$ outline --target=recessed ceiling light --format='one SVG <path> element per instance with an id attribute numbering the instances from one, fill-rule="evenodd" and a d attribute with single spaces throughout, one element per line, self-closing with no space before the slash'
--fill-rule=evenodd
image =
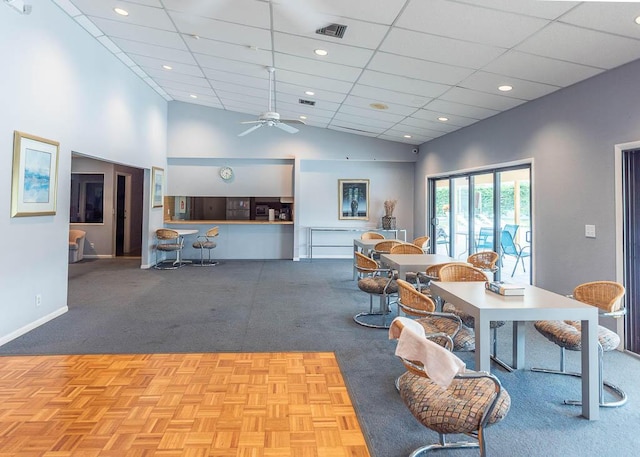
<path id="1" fill-rule="evenodd" d="M 128 11 L 125 10 L 121 8 L 117 7 L 115 9 L 114 7 L 114 12 L 115 12 L 120 15 L 124 16 L 128 16 L 129 15 Z"/>
<path id="2" fill-rule="evenodd" d="M 409 138 L 407 139 L 412 138 L 412 136 L 407 134 L 403 136 L 405 137 L 403 138 Z"/>
<path id="3" fill-rule="evenodd" d="M 380 103 L 371 103 L 370 106 L 371 107 L 375 109 L 382 110 L 388 109 L 388 107 L 386 104 Z"/>
<path id="4" fill-rule="evenodd" d="M 198 40 L 200 39 L 200 36 L 196 34 L 192 34 L 189 36 L 193 39 Z"/>
<path id="5" fill-rule="evenodd" d="M 635 23 L 639 25 L 640 25 L 640 16 L 639 16 L 635 18 Z"/>
<path id="6" fill-rule="evenodd" d="M 449 118 L 442 116 L 440 117 L 437 118 L 437 119 L 442 122 L 446 122 L 450 119 Z"/>
<path id="7" fill-rule="evenodd" d="M 308 117 L 304 115 L 300 115 L 299 118 L 303 120 L 306 120 L 307 118 Z"/>
<path id="8" fill-rule="evenodd" d="M 197 99 L 198 98 L 197 95 L 193 94 L 191 94 L 190 97 L 194 99 Z"/>
<path id="9" fill-rule="evenodd" d="M 509 85 L 502 85 L 498 87 L 498 90 L 505 92 L 510 91 L 514 88 L 513 87 Z"/>
<path id="10" fill-rule="evenodd" d="M 316 94 L 312 91 L 305 91 L 305 94 L 309 96 L 312 96 Z"/>
<path id="11" fill-rule="evenodd" d="M 166 70 L 172 70 L 172 67 L 168 65 L 163 65 L 162 68 Z"/>
<path id="12" fill-rule="evenodd" d="M 313 51 L 315 52 L 314 53 L 319 56 L 327 56 L 329 52 L 323 49 L 317 49 Z"/>

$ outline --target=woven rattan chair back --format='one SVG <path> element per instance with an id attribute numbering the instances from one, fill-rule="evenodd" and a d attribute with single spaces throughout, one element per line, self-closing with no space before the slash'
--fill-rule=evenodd
<path id="1" fill-rule="evenodd" d="M 429 248 L 430 244 L 430 237 L 428 236 L 421 236 L 423 237 L 418 237 L 413 240 L 412 243 L 413 244 L 419 247 L 424 251 L 425 251 Z"/>
<path id="2" fill-rule="evenodd" d="M 460 263 L 465 264 L 461 262 L 445 262 L 447 263 L 442 263 L 431 265 L 430 266 L 426 268 L 425 272 L 427 276 L 433 280 L 440 280 L 440 269 L 447 265 L 454 263 Z"/>
<path id="3" fill-rule="evenodd" d="M 622 298 L 625 293 L 625 287 L 618 283 L 613 281 L 595 281 L 578 285 L 574 290 L 573 294 L 574 298 L 582 302 L 595 306 L 608 313 L 616 311 L 620 309 L 622 305 Z"/>
<path id="4" fill-rule="evenodd" d="M 411 243 L 398 243 L 400 244 L 393 245 L 390 249 L 389 254 L 423 254 L 424 252 L 421 248 Z"/>
<path id="5" fill-rule="evenodd" d="M 211 228 L 206 232 L 205 236 L 208 237 L 215 237 L 219 235 L 219 227 L 216 226 Z"/>
<path id="6" fill-rule="evenodd" d="M 487 278 L 484 272 L 477 268 L 467 264 L 456 263 L 452 263 L 442 267 L 439 271 L 439 275 L 440 281 L 447 282 L 481 281 L 486 282 Z"/>
<path id="7" fill-rule="evenodd" d="M 373 250 L 374 254 L 386 254 L 390 253 L 391 248 L 396 245 L 402 243 L 401 241 L 397 240 L 385 240 L 378 242 L 375 246 Z"/>
<path id="8" fill-rule="evenodd" d="M 356 264 L 355 265 L 357 271 L 362 274 L 369 275 L 375 272 L 379 267 L 378 263 L 373 259 L 359 252 L 354 252 Z"/>
<path id="9" fill-rule="evenodd" d="M 481 252 L 478 252 L 471 255 L 467 258 L 467 262 L 473 266 L 480 269 L 493 271 L 496 267 L 496 264 L 499 258 L 499 256 L 496 252 L 492 251 L 485 251 Z"/>
<path id="10" fill-rule="evenodd" d="M 362 232 L 361 238 L 362 240 L 375 239 L 382 239 L 386 238 L 381 234 L 377 232 L 364 232 L 363 234 Z"/>
<path id="11" fill-rule="evenodd" d="M 157 229 L 156 232 L 156 238 L 159 240 L 175 240 L 179 238 L 179 234 L 175 230 L 167 229 Z"/>
<path id="12" fill-rule="evenodd" d="M 435 302 L 429 297 L 417 291 L 413 285 L 401 279 L 397 279 L 399 299 L 398 305 L 405 313 L 412 316 L 423 317 L 435 311 L 436 307 Z"/>

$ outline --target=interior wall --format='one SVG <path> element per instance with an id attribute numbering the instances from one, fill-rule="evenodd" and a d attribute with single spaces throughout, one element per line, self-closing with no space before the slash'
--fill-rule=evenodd
<path id="1" fill-rule="evenodd" d="M 12 261 L 0 264 L 0 345 L 65 312 L 67 307 L 68 246 L 71 151 L 149 170 L 153 166 L 165 167 L 167 103 L 160 96 L 55 5 L 47 0 L 29 0 L 33 7 L 30 15 L 21 15 L 5 5 L 0 5 L 0 60 L 4 63 L 0 96 L 4 109 L 0 110 L 0 142 L 5 153 L 0 154 L 0 193 L 0 229 L 8 242 L 3 254 Z M 13 133 L 14 129 L 60 142 L 57 195 L 57 210 L 56 215 L 10 218 Z M 146 228 L 162 222 L 162 211 L 146 210 L 142 216 Z M 149 248 L 145 247 L 146 257 L 142 263 L 149 263 Z M 41 305 L 36 305 L 36 295 L 41 295 Z"/>
<path id="2" fill-rule="evenodd" d="M 614 145 L 638 140 L 640 136 L 640 93 L 637 88 L 640 61 L 636 61 L 422 145 L 416 169 L 416 226 L 425 224 L 425 180 L 429 175 L 531 159 L 533 163 L 532 193 L 534 204 L 533 234 L 535 245 L 534 259 L 537 285 L 561 293 L 570 293 L 576 284 L 594 280 L 615 280 L 615 242 L 620 233 L 615 232 Z M 585 224 L 596 225 L 596 238 L 585 238 Z"/>

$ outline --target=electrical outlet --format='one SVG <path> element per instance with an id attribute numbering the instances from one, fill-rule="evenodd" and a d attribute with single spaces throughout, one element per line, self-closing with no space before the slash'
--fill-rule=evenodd
<path id="1" fill-rule="evenodd" d="M 585 225 L 585 237 L 590 238 L 596 238 L 596 229 L 595 225 Z"/>
<path id="2" fill-rule="evenodd" d="M 95 249 L 95 244 L 92 242 L 90 242 L 90 247 L 91 249 Z"/>
<path id="3" fill-rule="evenodd" d="M 39 294 L 38 293 L 35 297 L 35 303 L 37 307 L 41 306 L 42 300 L 42 296 Z"/>

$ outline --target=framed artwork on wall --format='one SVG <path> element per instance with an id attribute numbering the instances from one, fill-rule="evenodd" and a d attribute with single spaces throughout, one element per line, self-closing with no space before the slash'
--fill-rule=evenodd
<path id="1" fill-rule="evenodd" d="M 346 220 L 369 220 L 369 179 L 338 179 L 339 214 L 339 219 Z"/>
<path id="2" fill-rule="evenodd" d="M 58 175 L 59 142 L 20 132 L 14 130 L 14 143 L 12 177 L 12 194 L 11 217 L 56 215 L 56 206 Z"/>
<path id="3" fill-rule="evenodd" d="M 163 206 L 164 184 L 164 169 L 156 167 L 152 167 L 152 194 L 151 199 L 153 208 Z"/>

